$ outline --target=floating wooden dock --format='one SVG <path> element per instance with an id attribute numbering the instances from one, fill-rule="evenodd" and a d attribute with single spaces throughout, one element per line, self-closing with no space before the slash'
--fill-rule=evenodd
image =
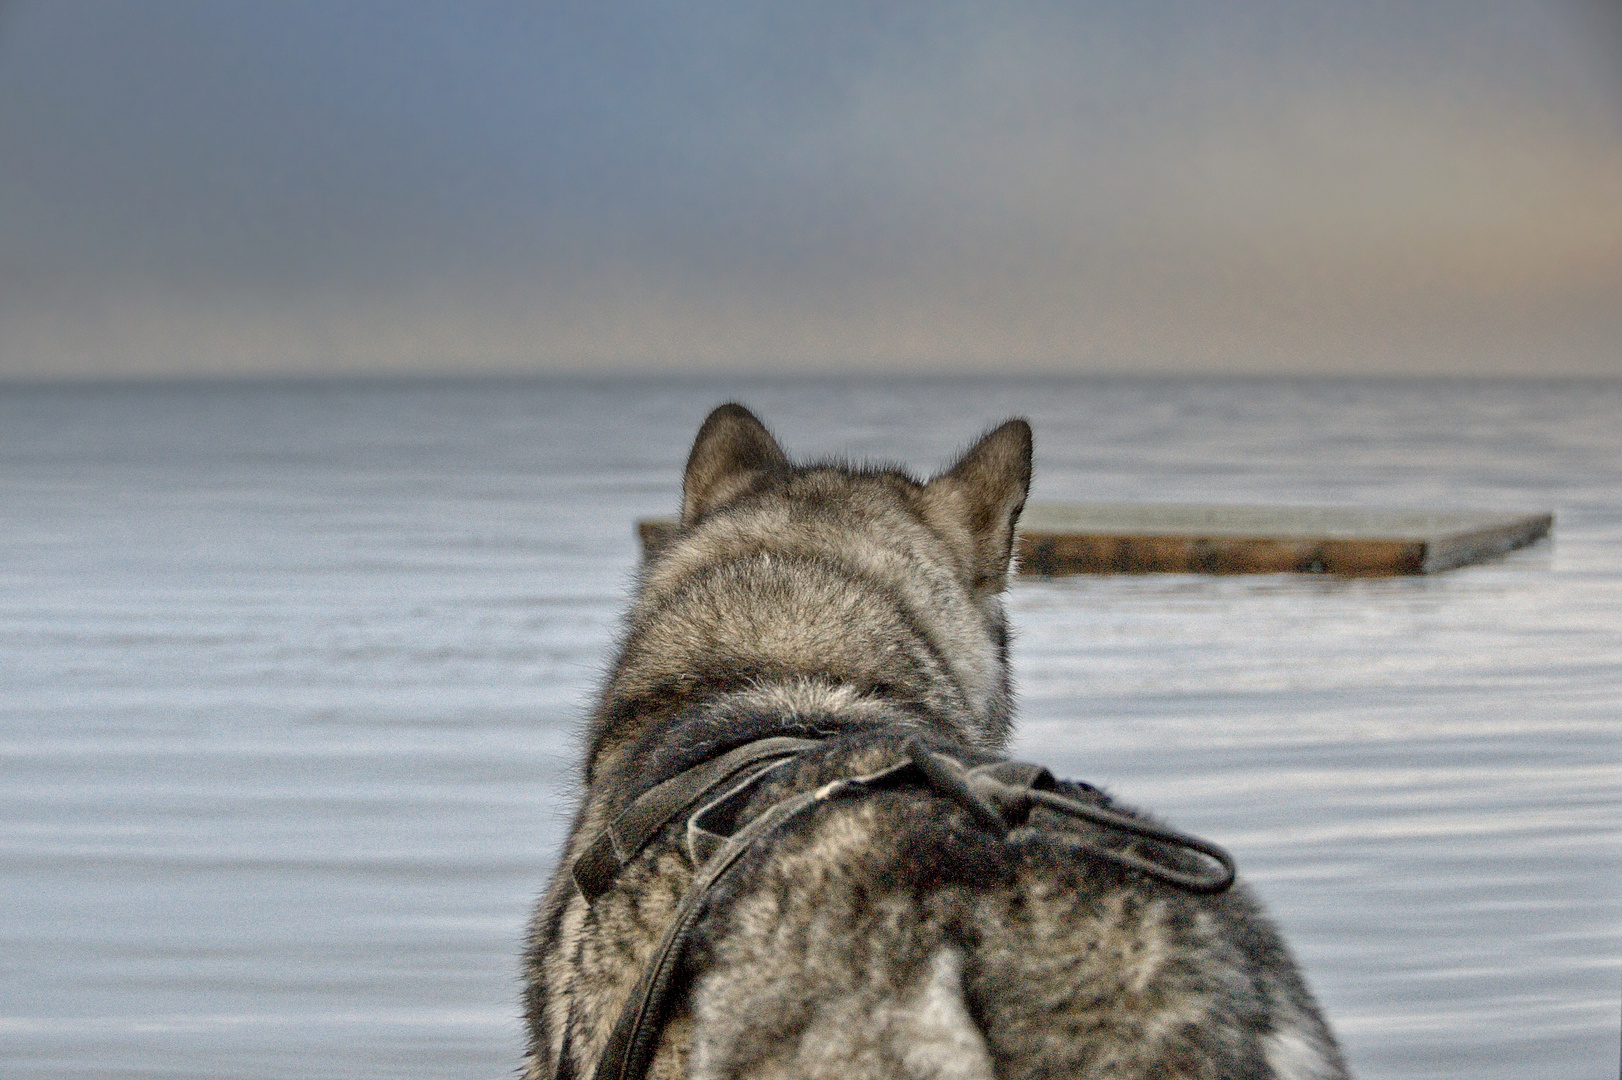
<path id="1" fill-rule="evenodd" d="M 1037 575 L 1128 573 L 1326 573 L 1350 576 L 1381 576 L 1430 573 L 1480 561 L 1526 545 L 1550 533 L 1553 515 L 1458 511 L 1440 512 L 1394 509 L 1148 504 L 1031 504 L 1020 521 L 1020 572 Z"/>
<path id="2" fill-rule="evenodd" d="M 1018 550 L 1020 574 L 1031 575 L 1183 573 L 1244 574 L 1269 573 L 1323 573 L 1347 576 L 1390 576 L 1432 573 L 1494 557 L 1547 536 L 1552 528 L 1552 514 L 1333 507 L 1159 504 L 1034 504 L 1028 504 L 1021 518 Z M 645 558 L 674 535 L 678 523 L 670 519 L 650 519 L 637 522 Z"/>

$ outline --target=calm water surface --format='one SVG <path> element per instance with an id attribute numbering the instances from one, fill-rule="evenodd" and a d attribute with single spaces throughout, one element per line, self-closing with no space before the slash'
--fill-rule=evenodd
<path id="1" fill-rule="evenodd" d="M 697 424 L 716 401 L 736 396 L 756 406 L 794 454 L 889 458 L 937 468 L 987 424 L 1017 411 L 1036 425 L 1038 500 L 1291 502 L 1555 510 L 1556 539 L 1494 563 L 1422 579 L 1123 577 L 1017 583 L 1010 595 L 1024 715 L 1017 750 L 1227 844 L 1280 920 L 1363 1078 L 1616 1076 L 1622 968 L 1622 383 L 1189 381 L 1067 382 L 441 383 L 0 388 L 0 1056 L 6 1077 L 497 1077 L 511 1074 L 520 1055 L 518 958 L 527 909 L 550 869 L 570 805 L 574 735 L 614 635 L 635 558 L 631 521 L 675 509 L 680 465 Z"/>

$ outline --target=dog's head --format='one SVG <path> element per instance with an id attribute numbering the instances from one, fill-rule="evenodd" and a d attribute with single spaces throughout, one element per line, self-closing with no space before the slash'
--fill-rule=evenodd
<path id="1" fill-rule="evenodd" d="M 924 482 L 897 469 L 862 467 L 832 462 L 793 464 L 758 418 L 741 406 L 729 403 L 714 410 L 700 428 L 683 479 L 682 531 L 645 569 L 633 625 L 659 625 L 659 650 L 667 662 L 673 649 L 695 667 L 850 686 L 948 719 L 954 735 L 992 749 L 1006 740 L 1011 718 L 1006 625 L 1000 598 L 1010 569 L 1016 524 L 1027 494 L 1031 470 L 1032 434 L 1025 420 L 1009 420 L 980 439 L 951 468 Z"/>
<path id="2" fill-rule="evenodd" d="M 1011 419 L 982 437 L 952 468 L 922 484 L 896 469 L 869 469 L 830 464 L 794 466 L 764 425 L 745 407 L 731 403 L 715 408 L 702 425 L 689 456 L 683 482 L 682 525 L 689 527 L 718 512 L 770 493 L 805 506 L 825 504 L 842 493 L 852 513 L 834 518 L 848 528 L 862 524 L 861 510 L 877 502 L 896 502 L 908 508 L 951 549 L 965 586 L 977 595 L 1002 592 L 1010 567 L 1015 526 L 1028 492 L 1032 458 L 1032 435 L 1027 421 Z"/>

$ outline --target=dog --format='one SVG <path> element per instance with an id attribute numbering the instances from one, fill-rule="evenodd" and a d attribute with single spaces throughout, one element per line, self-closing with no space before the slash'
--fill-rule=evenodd
<path id="1" fill-rule="evenodd" d="M 1014 720 L 1003 594 L 1032 468 L 1032 431 L 1018 418 L 989 431 L 949 469 L 923 483 L 898 468 L 791 462 L 763 424 L 742 405 L 725 404 L 703 421 L 685 467 L 679 534 L 642 569 L 619 649 L 586 730 L 582 797 L 561 864 L 533 915 L 526 954 L 527 1080 L 650 1077 L 1001 1080 L 1048 1078 L 1345 1078 L 1342 1054 L 1285 945 L 1245 885 L 1201 894 L 1135 868 L 1152 861 L 1190 867 L 1190 855 L 1128 833 L 1032 812 L 1029 827 L 997 829 L 969 795 L 950 799 L 925 783 L 900 783 L 908 755 L 959 777 L 999 761 Z M 699 814 L 649 818 L 642 809 L 728 755 L 793 744 L 794 753 L 769 761 Z M 723 873 L 692 838 L 722 810 L 759 834 L 729 842 Z M 1081 784 L 1052 789 L 1150 829 L 1153 822 Z M 627 1030 L 644 1046 L 641 1062 L 621 1072 Z M 639 815 L 653 822 L 622 845 L 624 822 Z M 657 999 L 652 1027 L 629 1006 Z"/>

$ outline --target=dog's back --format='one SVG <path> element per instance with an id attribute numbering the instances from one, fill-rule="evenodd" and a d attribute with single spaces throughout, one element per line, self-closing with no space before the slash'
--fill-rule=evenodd
<path id="1" fill-rule="evenodd" d="M 739 406 L 722 406 L 699 431 L 683 482 L 683 533 L 645 571 L 622 647 L 589 730 L 583 801 L 566 854 L 533 923 L 529 967 L 530 1077 L 590 1077 L 622 1008 L 695 875 L 678 819 L 631 856 L 594 900 L 581 893 L 568 871 L 615 816 L 656 785 L 751 741 L 784 734 L 818 741 L 750 792 L 742 821 L 795 793 L 895 764 L 915 736 L 971 765 L 997 756 L 1012 718 L 1001 595 L 1030 472 L 1030 428 L 1014 420 L 987 435 L 952 469 L 924 485 L 895 470 L 791 465 L 759 421 Z M 985 829 L 961 806 L 914 787 L 821 804 L 752 848 L 705 900 L 651 1070 L 656 1076 L 999 1077 L 1342 1077 L 1341 1057 L 1280 940 L 1242 887 L 1220 896 L 1195 896 L 1076 850 L 1078 837 L 1099 848 L 1128 843 L 1081 826 L 1024 829 L 1005 838 Z"/>

